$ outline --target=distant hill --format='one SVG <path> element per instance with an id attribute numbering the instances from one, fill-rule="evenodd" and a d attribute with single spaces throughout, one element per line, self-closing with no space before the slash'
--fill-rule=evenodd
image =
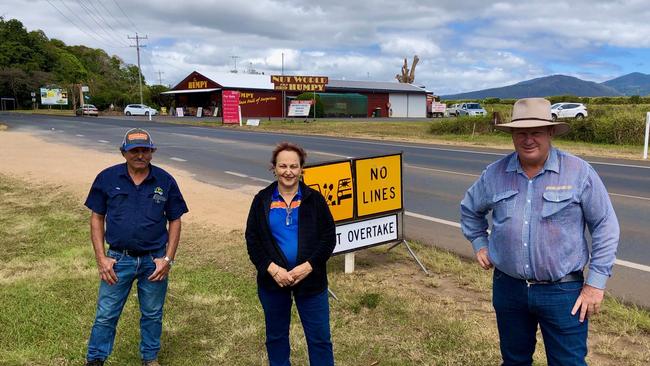
<path id="1" fill-rule="evenodd" d="M 604 85 L 615 89 L 627 96 L 637 95 L 644 96 L 650 94 L 650 75 L 637 72 L 635 72 L 601 83 Z"/>
<path id="2" fill-rule="evenodd" d="M 492 97 L 504 99 L 511 98 L 516 99 L 530 97 L 543 97 L 561 95 L 590 96 L 620 96 L 625 94 L 609 86 L 569 76 L 561 75 L 553 75 L 520 82 L 509 86 L 481 90 L 477 91 L 441 96 L 441 99 L 482 99 Z"/>

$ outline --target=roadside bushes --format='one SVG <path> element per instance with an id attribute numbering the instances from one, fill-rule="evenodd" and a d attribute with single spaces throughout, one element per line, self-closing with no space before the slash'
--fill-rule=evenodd
<path id="1" fill-rule="evenodd" d="M 467 116 L 463 116 L 455 118 L 450 118 L 444 119 L 439 122 L 434 122 L 430 127 L 430 132 L 435 135 L 447 134 L 470 135 L 474 133 L 484 134 L 493 132 L 492 118 L 489 116 L 479 116 L 475 117 Z"/>
<path id="2" fill-rule="evenodd" d="M 609 112 L 604 109 L 595 109 L 591 112 L 589 117 L 582 120 L 571 120 L 567 121 L 571 126 L 571 131 L 561 138 L 575 141 L 580 141 L 598 143 L 604 143 L 620 145 L 639 145 L 643 143 L 645 124 L 645 111 L 638 108 L 612 108 Z"/>
<path id="3" fill-rule="evenodd" d="M 588 108 L 589 116 L 581 120 L 571 119 L 562 120 L 572 125 L 570 132 L 559 138 L 564 140 L 621 145 L 639 145 L 643 143 L 644 135 L 646 112 L 650 111 L 650 104 L 629 105 L 604 105 L 590 104 Z M 470 117 L 448 118 L 431 124 L 430 131 L 433 135 L 451 134 L 466 135 L 500 133 L 493 128 L 492 111 L 500 113 L 501 123 L 509 122 L 512 107 L 501 104 L 496 104 L 488 107 L 488 116 L 480 117 Z"/>

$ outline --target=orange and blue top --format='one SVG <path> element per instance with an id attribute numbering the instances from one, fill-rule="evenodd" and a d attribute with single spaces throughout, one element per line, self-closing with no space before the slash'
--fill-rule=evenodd
<path id="1" fill-rule="evenodd" d="M 300 188 L 289 204 L 286 203 L 276 187 L 272 197 L 269 213 L 269 224 L 271 232 L 276 242 L 287 260 L 288 267 L 287 270 L 289 270 L 296 266 L 298 250 L 298 236 L 299 212 L 302 196 Z"/>

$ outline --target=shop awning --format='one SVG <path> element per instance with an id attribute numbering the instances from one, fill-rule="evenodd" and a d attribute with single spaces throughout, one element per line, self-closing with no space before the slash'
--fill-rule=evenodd
<path id="1" fill-rule="evenodd" d="M 193 93 L 210 92 L 222 89 L 220 88 L 208 88 L 204 89 L 193 89 L 177 90 L 173 90 L 160 93 L 161 94 L 178 94 Z"/>

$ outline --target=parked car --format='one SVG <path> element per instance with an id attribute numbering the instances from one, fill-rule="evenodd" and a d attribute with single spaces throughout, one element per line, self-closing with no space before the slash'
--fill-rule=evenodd
<path id="1" fill-rule="evenodd" d="M 124 110 L 124 114 L 128 116 L 135 115 L 140 115 L 147 116 L 151 114 L 153 116 L 158 114 L 158 111 L 155 109 L 143 104 L 130 104 L 126 106 Z"/>
<path id="2" fill-rule="evenodd" d="M 551 115 L 554 122 L 557 118 L 569 118 L 582 119 L 588 116 L 587 108 L 584 104 L 578 103 L 556 103 L 551 106 Z"/>
<path id="3" fill-rule="evenodd" d="M 90 104 L 82 104 L 84 105 L 80 107 L 75 110 L 76 117 L 77 116 L 87 115 L 90 116 L 98 116 L 98 110 L 94 105 Z"/>
<path id="4" fill-rule="evenodd" d="M 452 116 L 457 117 L 458 115 L 458 111 L 460 107 L 461 104 L 453 104 L 447 108 L 447 112 L 449 116 Z"/>
<path id="5" fill-rule="evenodd" d="M 486 109 L 483 109 L 479 103 L 461 103 L 459 107 L 457 108 L 456 112 L 456 116 L 478 116 L 487 115 Z"/>

